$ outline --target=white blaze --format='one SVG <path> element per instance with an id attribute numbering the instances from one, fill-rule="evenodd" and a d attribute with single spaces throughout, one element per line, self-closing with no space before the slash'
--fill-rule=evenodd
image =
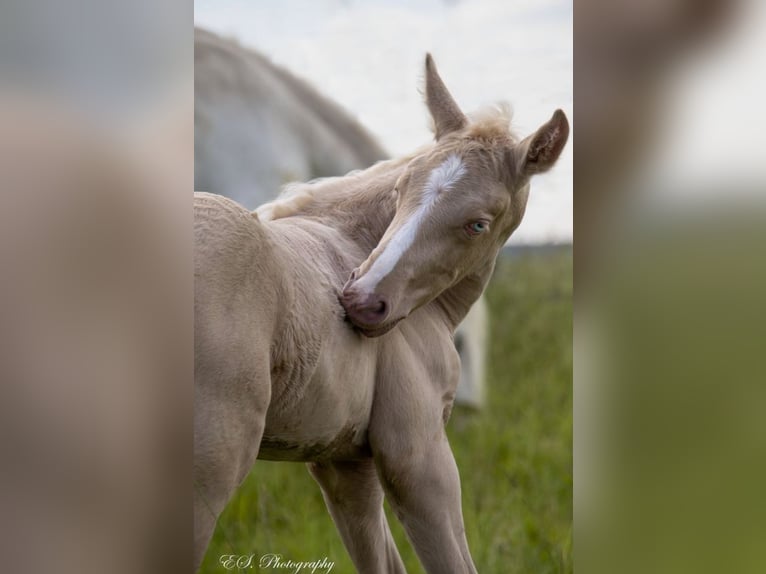
<path id="1" fill-rule="evenodd" d="M 403 255 L 412 245 L 422 222 L 437 200 L 441 192 L 447 190 L 455 184 L 465 173 L 465 167 L 461 159 L 456 155 L 451 155 L 438 167 L 431 172 L 422 195 L 419 207 L 410 217 L 395 233 L 384 250 L 373 264 L 364 279 L 369 282 L 369 289 L 373 290 L 379 282 L 391 272 Z"/>

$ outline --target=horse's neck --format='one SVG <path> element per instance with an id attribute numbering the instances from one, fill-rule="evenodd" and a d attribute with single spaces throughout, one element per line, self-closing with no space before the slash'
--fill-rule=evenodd
<path id="1" fill-rule="evenodd" d="M 408 159 L 380 163 L 359 174 L 311 185 L 307 189 L 311 200 L 297 203 L 301 205 L 291 214 L 318 218 L 325 224 L 338 230 L 358 245 L 366 256 L 377 246 L 394 216 L 396 207 L 396 200 L 392 192 L 397 180 L 406 166 Z M 454 331 L 481 295 L 491 276 L 494 266 L 494 262 L 469 275 L 437 297 L 432 304 L 444 317 L 446 324 Z"/>
<path id="2" fill-rule="evenodd" d="M 482 294 L 491 277 L 494 267 L 494 261 L 490 265 L 467 276 L 455 285 L 447 289 L 436 298 L 433 304 L 444 315 L 447 325 L 454 331 L 467 315 L 470 309 Z"/>
<path id="3" fill-rule="evenodd" d="M 307 190 L 311 196 L 311 200 L 302 205 L 296 215 L 308 216 L 319 219 L 325 224 L 337 230 L 359 246 L 364 253 L 368 254 L 377 246 L 393 218 L 396 207 L 396 200 L 393 194 L 394 185 L 407 164 L 405 160 L 391 160 L 374 166 L 363 172 L 342 178 L 337 178 L 309 186 Z"/>

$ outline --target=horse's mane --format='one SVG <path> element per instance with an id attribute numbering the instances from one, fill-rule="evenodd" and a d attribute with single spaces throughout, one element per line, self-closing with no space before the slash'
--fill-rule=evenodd
<path id="1" fill-rule="evenodd" d="M 343 176 L 328 177 L 316 179 L 309 182 L 300 182 L 287 184 L 275 200 L 259 207 L 256 212 L 260 220 L 274 220 L 301 214 L 309 207 L 315 212 L 317 207 L 328 207 L 340 203 L 348 203 L 354 199 L 361 199 L 366 196 L 372 199 L 378 194 L 391 192 L 382 183 L 389 180 L 392 172 L 399 170 L 415 157 L 430 150 L 435 146 L 433 142 L 408 155 L 397 159 L 380 161 L 366 169 L 353 171 Z M 505 102 L 482 108 L 469 116 L 469 125 L 463 130 L 445 138 L 445 145 L 451 149 L 492 148 L 505 149 L 519 140 L 510 129 L 512 114 L 511 106 Z"/>
<path id="2" fill-rule="evenodd" d="M 513 110 L 510 104 L 506 102 L 497 102 L 497 103 L 483 107 L 468 115 L 469 121 L 465 135 L 470 138 L 482 140 L 510 139 L 513 143 L 518 142 L 519 138 L 513 131 L 511 127 L 513 116 Z"/>
<path id="3" fill-rule="evenodd" d="M 276 199 L 259 207 L 256 212 L 260 220 L 274 220 L 301 214 L 310 206 L 315 210 L 319 205 L 328 207 L 340 203 L 347 203 L 365 196 L 372 198 L 382 192 L 388 191 L 381 184 L 389 178 L 391 173 L 406 165 L 416 154 L 400 158 L 380 161 L 365 170 L 355 170 L 343 176 L 325 177 L 306 182 L 297 182 L 286 184 Z"/>

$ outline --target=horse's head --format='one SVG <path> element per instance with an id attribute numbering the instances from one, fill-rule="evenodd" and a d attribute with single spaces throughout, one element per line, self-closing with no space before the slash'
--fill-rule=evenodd
<path id="1" fill-rule="evenodd" d="M 364 262 L 354 271 L 343 289 L 341 300 L 352 323 L 367 336 L 381 336 L 414 310 L 433 300 L 449 288 L 470 277 L 476 277 L 476 297 L 490 273 L 498 252 L 521 221 L 526 206 L 530 176 L 548 170 L 558 158 L 568 138 L 569 127 L 565 114 L 559 110 L 536 133 L 521 141 L 510 135 L 507 115 L 485 118 L 472 122 L 462 113 L 443 83 L 429 54 L 426 59 L 426 102 L 435 126 L 436 145 L 412 160 L 397 181 L 394 191 L 397 197 L 395 216 L 378 245 Z"/>

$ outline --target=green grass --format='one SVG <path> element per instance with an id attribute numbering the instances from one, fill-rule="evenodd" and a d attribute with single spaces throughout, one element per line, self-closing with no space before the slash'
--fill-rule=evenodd
<path id="1" fill-rule="evenodd" d="M 463 509 L 469 546 L 479 573 L 572 573 L 572 259 L 571 248 L 501 258 L 487 293 L 492 321 L 487 408 L 479 414 L 456 410 L 447 428 L 461 476 Z M 254 567 L 247 572 L 288 572 L 275 569 L 258 570 L 257 556 L 275 552 L 293 560 L 315 560 L 325 557 L 335 562 L 334 573 L 354 573 L 353 567 L 325 507 L 319 490 L 302 464 L 259 461 L 223 514 L 200 572 L 207 574 L 228 572 L 217 562 L 221 554 L 255 554 Z M 389 521 L 409 573 L 423 572 L 399 524 L 387 508 Z"/>

